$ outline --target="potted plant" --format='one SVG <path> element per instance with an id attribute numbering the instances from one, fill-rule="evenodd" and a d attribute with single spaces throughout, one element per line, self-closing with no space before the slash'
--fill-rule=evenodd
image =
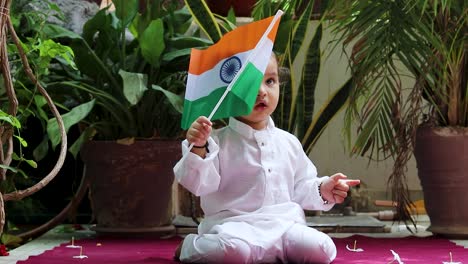
<path id="1" fill-rule="evenodd" d="M 467 33 L 467 9 L 463 1 L 422 0 L 418 1 L 331 1 L 329 13 L 339 40 L 353 49 L 348 58 L 355 86 L 350 93 L 350 106 L 347 111 L 347 130 L 350 134 L 352 121 L 358 121 L 357 137 L 352 149 L 353 153 L 363 155 L 369 153 L 372 158 L 392 158 L 395 162 L 389 181 L 393 199 L 397 204 L 399 219 L 411 219 L 411 202 L 405 181 L 406 165 L 414 152 L 423 189 L 426 209 L 431 221 L 430 231 L 438 234 L 468 236 L 468 213 L 463 207 L 468 201 L 466 190 L 468 183 L 467 171 L 468 97 L 466 71 L 468 64 L 466 39 Z"/>
<path id="2" fill-rule="evenodd" d="M 188 67 L 190 48 L 210 45 L 210 40 L 192 37 L 188 33 L 192 19 L 188 11 L 173 1 L 145 1 L 146 7 L 141 9 L 137 0 L 113 1 L 116 11 L 101 10 L 85 24 L 81 36 L 58 27 L 48 26 L 45 31 L 72 46 L 78 71 L 64 67 L 64 73 L 53 83 L 48 83 L 48 89 L 63 95 L 62 100 L 75 102 L 76 107 L 63 116 L 69 126 L 79 124 L 82 129 L 81 137 L 69 149 L 75 155 L 80 152 L 85 165 L 93 211 L 97 221 L 96 231 L 115 233 L 143 233 L 172 231 L 171 193 L 173 178 L 172 168 L 180 157 L 180 139 L 183 135 L 180 125 L 186 74 Z M 59 141 L 54 138 L 56 129 L 52 124 L 48 128 L 49 136 L 54 146 Z"/>

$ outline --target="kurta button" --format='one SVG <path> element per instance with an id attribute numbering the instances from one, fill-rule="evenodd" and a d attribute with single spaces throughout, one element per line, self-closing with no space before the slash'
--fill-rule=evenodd
<path id="1" fill-rule="evenodd" d="M 261 146 L 264 146 L 266 144 L 263 142 L 262 141 Z"/>
<path id="2" fill-rule="evenodd" d="M 268 172 L 271 173 L 271 169 L 269 167 Z"/>

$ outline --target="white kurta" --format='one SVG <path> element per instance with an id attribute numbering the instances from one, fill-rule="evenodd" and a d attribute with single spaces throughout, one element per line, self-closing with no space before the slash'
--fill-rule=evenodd
<path id="1" fill-rule="evenodd" d="M 249 126 L 231 117 L 229 126 L 213 131 L 209 141 L 209 152 L 204 159 L 195 154 L 188 151 L 188 143 L 185 139 L 182 145 L 184 157 L 174 168 L 176 178 L 182 185 L 201 199 L 201 206 L 205 214 L 204 220 L 199 224 L 199 234 L 219 234 L 225 237 L 238 238 L 258 247 L 267 248 L 278 241 L 289 228 L 296 223 L 305 225 L 305 218 L 303 209 L 316 210 L 330 210 L 334 204 L 325 204 L 318 192 L 318 186 L 326 177 L 318 178 L 316 168 L 304 152 L 300 143 L 294 135 L 275 127 L 271 118 L 265 130 L 254 130 Z"/>

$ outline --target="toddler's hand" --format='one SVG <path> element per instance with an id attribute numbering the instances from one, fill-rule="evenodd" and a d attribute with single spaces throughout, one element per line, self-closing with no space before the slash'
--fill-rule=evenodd
<path id="1" fill-rule="evenodd" d="M 196 146 L 204 146 L 206 143 L 211 133 L 212 129 L 212 123 L 207 117 L 201 116 L 195 120 L 191 125 L 187 132 L 186 137 L 187 141 L 191 144 L 193 143 Z"/>
<path id="2" fill-rule="evenodd" d="M 348 180 L 346 174 L 338 173 L 331 176 L 326 180 L 322 184 L 320 189 L 323 199 L 331 203 L 342 203 L 347 196 L 347 194 L 349 187 L 359 185 L 361 180 Z"/>

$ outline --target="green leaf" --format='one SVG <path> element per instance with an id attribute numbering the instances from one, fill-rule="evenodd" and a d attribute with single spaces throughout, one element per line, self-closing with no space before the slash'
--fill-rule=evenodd
<path id="1" fill-rule="evenodd" d="M 218 24 L 215 19 L 214 15 L 212 13 L 204 0 L 184 0 L 185 3 L 190 12 L 201 29 L 213 42 L 217 42 L 222 36 L 222 34 Z"/>
<path id="2" fill-rule="evenodd" d="M 13 167 L 1 164 L 0 163 L 0 168 L 4 169 L 9 170 L 15 173 L 19 172 L 19 170 Z"/>
<path id="3" fill-rule="evenodd" d="M 89 140 L 96 134 L 96 130 L 92 127 L 87 127 L 80 135 L 79 137 L 73 144 L 69 149 L 69 151 L 74 157 L 76 159 L 81 148 L 83 144 Z"/>
<path id="4" fill-rule="evenodd" d="M 147 89 L 147 77 L 145 74 L 139 73 L 125 72 L 127 71 L 120 70 L 118 74 L 122 77 L 123 83 L 124 94 L 126 98 L 131 105 L 136 105 L 140 101 L 144 94 Z"/>
<path id="5" fill-rule="evenodd" d="M 231 7 L 228 12 L 227 17 L 226 17 L 229 22 L 235 25 L 237 23 L 236 19 L 236 15 L 233 8 Z"/>
<path id="6" fill-rule="evenodd" d="M 37 168 L 38 167 L 36 162 L 34 160 L 24 159 L 23 160 L 33 168 Z"/>
<path id="7" fill-rule="evenodd" d="M 47 105 L 47 102 L 45 98 L 41 95 L 36 95 L 34 96 L 34 100 L 36 107 L 36 109 L 39 115 L 43 120 L 47 120 L 48 119 L 48 115 L 47 114 L 42 108 L 43 106 Z"/>
<path id="8" fill-rule="evenodd" d="M 48 141 L 49 140 L 47 135 L 44 135 L 43 139 L 42 140 L 39 144 L 34 150 L 33 152 L 33 156 L 36 161 L 41 161 L 48 153 L 49 148 Z"/>
<path id="9" fill-rule="evenodd" d="M 68 132 L 70 127 L 78 123 L 84 119 L 89 113 L 93 109 L 95 102 L 95 98 L 93 100 L 75 107 L 71 109 L 71 111 L 63 115 L 62 116 L 63 121 L 66 133 Z M 55 118 L 53 118 L 48 120 L 47 127 L 47 133 L 52 144 L 53 149 L 60 143 L 61 139 L 61 134 L 58 125 Z"/>
<path id="10" fill-rule="evenodd" d="M 178 37 L 174 37 L 169 39 L 167 43 L 169 48 L 172 49 L 176 49 L 193 48 L 198 47 L 196 48 L 205 47 L 213 44 L 213 42 L 207 39 L 189 36 L 180 36 Z"/>
<path id="11" fill-rule="evenodd" d="M 103 31 L 105 32 L 110 30 L 112 22 L 111 23 L 112 17 L 105 12 L 107 11 L 103 9 L 99 11 L 90 19 L 83 25 L 83 39 L 88 43 L 94 43 L 93 39 L 98 32 Z"/>
<path id="12" fill-rule="evenodd" d="M 11 116 L 0 116 L 0 120 L 4 121 L 15 127 L 20 128 L 21 126 L 21 125 L 17 119 L 15 117 Z"/>
<path id="13" fill-rule="evenodd" d="M 50 39 L 43 41 L 39 47 L 39 53 L 41 60 L 45 64 L 44 67 L 48 66 L 53 58 L 59 57 L 64 59 L 68 65 L 74 69 L 78 69 L 77 68 L 73 60 L 74 58 L 74 52 L 70 47 L 62 45 Z"/>
<path id="14" fill-rule="evenodd" d="M 152 21 L 149 25 L 144 31 L 139 39 L 141 51 L 143 56 L 147 62 L 156 67 L 158 67 L 160 63 L 159 63 L 161 55 L 165 48 L 164 31 L 164 27 L 162 19 L 157 19 Z"/>
<path id="15" fill-rule="evenodd" d="M 315 104 L 315 92 L 317 88 L 317 82 L 320 71 L 321 52 L 320 47 L 322 36 L 322 25 L 320 24 L 307 50 L 306 59 L 303 67 L 302 80 L 299 90 L 300 100 L 298 98 L 298 104 L 302 101 L 301 107 L 297 106 L 297 112 L 298 116 L 297 121 L 297 133 L 296 135 L 301 141 L 308 127 L 313 122 L 313 112 Z"/>
<path id="16" fill-rule="evenodd" d="M 302 14 L 293 31 L 293 39 L 292 41 L 290 51 L 291 49 L 291 55 L 292 61 L 295 61 L 297 54 L 301 48 L 306 35 L 307 29 L 310 21 L 310 17 L 313 9 L 314 1 L 310 1 L 304 13 Z"/>
<path id="17" fill-rule="evenodd" d="M 26 141 L 21 137 L 16 135 L 13 136 L 17 139 L 18 139 L 18 140 L 23 147 L 27 147 L 28 145 Z"/>
<path id="18" fill-rule="evenodd" d="M 121 23 L 122 28 L 124 28 L 128 26 L 132 21 L 137 14 L 138 12 L 139 1 L 137 0 L 113 0 L 112 2 L 114 3 L 115 7 L 115 12 L 116 16 L 120 19 L 122 24 Z"/>
<path id="19" fill-rule="evenodd" d="M 42 32 L 47 36 L 52 39 L 61 38 L 78 39 L 82 39 L 82 37 L 78 34 L 63 27 L 57 25 L 49 24 L 45 24 L 43 28 Z"/>
<path id="20" fill-rule="evenodd" d="M 163 61 L 165 62 L 169 62 L 177 58 L 187 56 L 191 54 L 191 52 L 192 48 L 187 48 L 185 49 L 176 50 L 174 51 L 165 53 L 162 58 Z"/>
<path id="21" fill-rule="evenodd" d="M 304 149 L 308 154 L 312 149 L 312 148 L 329 123 L 336 115 L 345 106 L 348 101 L 351 90 L 353 84 L 352 79 L 349 79 L 343 86 L 332 95 L 324 105 L 321 110 L 317 113 L 314 121 L 307 130 L 306 134 L 302 140 L 302 144 Z"/>
<path id="22" fill-rule="evenodd" d="M 152 88 L 155 90 L 163 92 L 164 94 L 168 99 L 174 108 L 180 113 L 184 112 L 183 111 L 183 108 L 184 100 L 182 96 L 171 92 L 166 90 L 161 87 L 157 85 L 152 85 Z"/>

